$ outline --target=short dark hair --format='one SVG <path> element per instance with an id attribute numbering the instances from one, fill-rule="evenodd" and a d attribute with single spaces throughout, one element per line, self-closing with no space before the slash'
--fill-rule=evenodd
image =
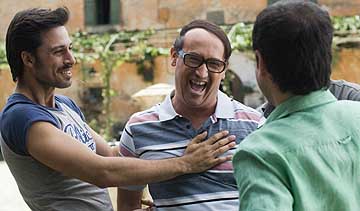
<path id="1" fill-rule="evenodd" d="M 225 32 L 217 25 L 211 22 L 204 20 L 193 20 L 182 28 L 180 32 L 179 37 L 177 37 L 174 43 L 174 49 L 177 51 L 181 50 L 183 47 L 185 34 L 192 29 L 199 28 L 201 28 L 213 34 L 220 39 L 223 44 L 224 48 L 224 57 L 225 61 L 227 61 L 231 55 L 232 50 L 231 49 L 231 45 L 229 40 Z"/>
<path id="2" fill-rule="evenodd" d="M 6 36 L 6 52 L 7 58 L 11 71 L 13 81 L 17 81 L 15 80 L 23 74 L 23 62 L 21 58 L 21 52 L 26 51 L 30 53 L 35 53 L 35 51 L 42 43 L 41 37 L 41 33 L 46 31 L 52 28 L 65 25 L 67 23 L 69 16 L 69 10 L 65 7 L 61 7 L 54 10 L 41 8 L 35 8 L 21 11 L 16 14 L 12 20 L 8 28 Z"/>
<path id="3" fill-rule="evenodd" d="M 271 74 L 273 82 L 278 85 L 281 91 L 301 95 L 307 94 L 313 91 L 329 87 L 331 70 L 333 27 L 328 12 L 324 10 L 317 4 L 307 1 L 295 1 L 281 1 L 274 4 L 265 9 L 257 16 L 253 31 L 253 51 L 258 50 L 264 60 L 267 70 Z"/>

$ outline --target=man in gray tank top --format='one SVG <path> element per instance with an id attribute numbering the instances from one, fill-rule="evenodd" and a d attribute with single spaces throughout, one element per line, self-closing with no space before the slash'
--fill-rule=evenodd
<path id="1" fill-rule="evenodd" d="M 6 37 L 6 52 L 13 79 L 16 84 L 15 92 L 9 97 L 8 101 L 0 115 L 0 140 L 4 157 L 25 201 L 32 210 L 109 211 L 113 209 L 106 187 L 113 186 L 138 185 L 170 179 L 183 174 L 201 172 L 218 164 L 230 160 L 230 156 L 218 156 L 234 146 L 234 136 L 228 136 L 226 131 L 219 132 L 205 141 L 206 133 L 202 133 L 192 140 L 185 151 L 185 155 L 173 159 L 148 161 L 131 158 L 114 157 L 118 155 L 118 149 L 111 149 L 102 138 L 86 124 L 84 117 L 78 106 L 68 97 L 54 94 L 55 88 L 65 88 L 70 86 L 72 81 L 72 68 L 75 62 L 72 52 L 72 44 L 64 25 L 68 22 L 69 13 L 67 8 L 59 8 L 54 10 L 37 8 L 18 12 L 12 20 L 8 29 Z"/>

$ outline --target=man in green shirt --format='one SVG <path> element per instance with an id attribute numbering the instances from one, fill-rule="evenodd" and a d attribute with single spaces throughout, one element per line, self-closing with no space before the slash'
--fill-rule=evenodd
<path id="1" fill-rule="evenodd" d="M 240 210 L 267 210 L 286 211 L 290 210 L 319 211 L 323 210 L 350 211 L 360 211 L 360 102 L 346 101 L 338 101 L 327 89 L 330 83 L 331 65 L 331 49 L 333 30 L 329 14 L 315 3 L 304 1 L 280 1 L 262 11 L 258 16 L 255 23 L 253 33 L 253 48 L 255 52 L 257 62 L 256 77 L 260 88 L 267 99 L 275 108 L 261 128 L 250 135 L 241 143 L 233 159 L 235 174 L 239 190 Z"/>

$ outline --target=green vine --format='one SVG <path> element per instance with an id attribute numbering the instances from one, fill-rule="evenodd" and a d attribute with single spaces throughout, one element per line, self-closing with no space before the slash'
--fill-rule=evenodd
<path id="1" fill-rule="evenodd" d="M 231 43 L 232 49 L 236 51 L 250 51 L 252 48 L 252 36 L 253 24 L 251 23 L 244 23 L 240 22 L 232 26 L 230 30 L 227 34 Z"/>
<path id="2" fill-rule="evenodd" d="M 335 31 L 335 35 L 338 36 L 340 36 L 346 34 L 359 34 L 360 32 L 360 16 L 356 15 L 357 16 L 341 17 L 332 17 L 332 23 Z"/>
<path id="3" fill-rule="evenodd" d="M 74 34 L 72 38 L 73 42 L 73 48 L 75 57 L 79 60 L 83 74 L 83 81 L 91 77 L 90 73 L 95 71 L 91 69 L 95 61 L 100 62 L 103 68 L 101 72 L 102 84 L 102 115 L 106 119 L 94 122 L 93 120 L 91 124 L 99 123 L 105 126 L 100 132 L 109 141 L 113 136 L 111 133 L 114 122 L 110 115 L 111 98 L 117 94 L 113 89 L 112 91 L 110 82 L 113 69 L 124 62 L 136 63 L 138 68 L 138 72 L 141 73 L 146 81 L 153 81 L 153 76 L 154 60 L 156 56 L 167 54 L 167 50 L 160 48 L 156 48 L 148 44 L 147 39 L 155 32 L 152 30 L 145 30 L 147 31 L 135 32 L 120 32 L 111 34 L 107 33 L 103 34 L 89 34 L 85 32 L 79 32 Z M 151 75 L 146 74 L 149 71 Z"/>
<path id="4" fill-rule="evenodd" d="M 76 57 L 82 65 L 93 62 L 98 61 L 100 62 L 103 68 L 101 72 L 102 86 L 102 106 L 103 104 L 102 115 L 105 117 L 103 130 L 100 132 L 106 140 L 110 140 L 111 136 L 110 132 L 112 127 L 113 121 L 110 116 L 110 112 L 111 98 L 116 94 L 111 88 L 110 81 L 113 69 L 124 61 L 121 55 L 114 50 L 115 49 L 114 45 L 118 39 L 120 35 L 119 33 L 115 34 L 104 34 L 102 37 L 98 36 L 80 32 L 73 35 L 73 39 L 74 53 Z"/>
<path id="5" fill-rule="evenodd" d="M 360 15 L 344 17 L 333 17 L 331 18 L 334 29 L 333 48 L 333 60 L 332 65 L 335 66 L 338 59 L 338 54 L 341 47 L 359 47 L 360 35 Z M 247 54 L 252 51 L 252 35 L 253 23 L 239 23 L 234 25 L 228 29 L 224 29 L 229 31 L 228 34 L 233 50 L 243 52 Z M 223 83 L 224 89 L 228 95 L 232 95 L 230 86 L 228 87 L 230 83 L 225 80 L 232 80 L 231 77 L 226 77 Z"/>
<path id="6" fill-rule="evenodd" d="M 4 44 L 0 44 L 0 72 L 2 69 L 6 69 L 8 66 L 7 60 L 6 57 L 6 53 Z"/>
<path id="7" fill-rule="evenodd" d="M 102 107 L 101 116 L 106 120 L 88 120 L 94 125 L 105 125 L 100 131 L 108 141 L 111 136 L 111 128 L 114 122 L 110 115 L 110 108 L 111 98 L 117 94 L 111 87 L 110 82 L 112 71 L 120 64 L 124 62 L 136 63 L 139 74 L 143 75 L 145 81 L 153 81 L 153 72 L 155 57 L 162 55 L 168 55 L 169 49 L 159 48 L 152 46 L 148 40 L 156 32 L 153 30 L 146 30 L 144 31 L 122 31 L 114 33 L 95 34 L 91 34 L 84 32 L 77 32 L 72 35 L 74 54 L 78 61 L 83 72 L 83 76 L 82 80 L 86 82 L 90 78 L 95 71 L 93 66 L 95 62 L 100 62 L 103 68 L 101 72 L 102 84 L 101 83 L 102 93 Z M 334 47 L 335 55 L 338 48 L 338 43 L 343 43 L 345 38 L 353 37 L 357 38 L 360 37 L 360 16 L 353 16 L 351 17 L 333 17 L 332 22 L 335 30 L 334 35 Z M 252 46 L 252 35 L 253 23 L 239 23 L 229 27 L 225 25 L 225 30 L 228 31 L 228 36 L 234 51 L 251 52 Z M 0 70 L 8 67 L 6 57 L 4 44 L 0 44 Z M 225 87 L 226 92 L 230 95 L 232 95 L 230 87 Z M 232 76 L 228 75 L 226 80 L 232 80 Z M 225 81 L 224 86 L 231 84 Z"/>

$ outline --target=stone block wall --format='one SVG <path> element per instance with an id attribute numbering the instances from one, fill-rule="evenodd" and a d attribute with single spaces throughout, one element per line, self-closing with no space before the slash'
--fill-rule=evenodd
<path id="1" fill-rule="evenodd" d="M 239 22 L 251 22 L 255 20 L 257 14 L 268 5 L 268 0 L 199 0 L 195 1 L 191 0 L 119 0 L 121 7 L 119 14 L 120 22 L 119 28 L 131 30 L 152 28 L 159 29 L 179 28 L 193 19 L 209 19 L 220 24 L 233 24 Z M 33 7 L 46 7 L 55 8 L 61 6 L 65 6 L 69 8 L 72 14 L 68 26 L 71 32 L 85 28 L 85 17 L 84 0 L 34 0 L 30 1 L 20 0 L 0 0 L 0 13 L 2 18 L 0 20 L 0 39 L 4 38 L 7 27 L 11 19 L 17 11 Z M 360 0 L 318 0 L 318 3 L 325 6 L 329 11 L 331 15 L 340 16 L 360 15 Z"/>
<path id="2" fill-rule="evenodd" d="M 6 31 L 10 22 L 13 17 L 18 11 L 30 8 L 38 7 L 51 8 L 55 8 L 65 6 L 70 10 L 71 14 L 70 20 L 67 26 L 71 33 L 79 29 L 84 29 L 84 4 L 83 0 L 33 0 L 29 1 L 25 0 L 0 0 L 0 13 L 1 17 L 0 22 L 0 40 L 3 40 L 6 34 Z"/>
<path id="3" fill-rule="evenodd" d="M 154 42 L 163 43 L 164 47 L 168 47 L 176 33 L 176 29 L 196 18 L 206 19 L 207 18 L 227 24 L 232 24 L 241 21 L 254 21 L 256 16 L 261 10 L 267 6 L 267 0 L 199 0 L 195 1 L 189 0 L 120 0 L 122 10 L 120 15 L 122 20 L 122 27 L 128 29 L 145 29 L 150 27 L 164 31 L 163 29 L 172 29 L 170 33 L 164 33 L 152 39 Z M 137 73 L 137 67 L 133 64 L 125 64 L 120 66 L 114 71 L 111 83 L 113 88 L 117 94 L 114 98 L 111 106 L 114 118 L 124 122 L 133 113 L 139 109 L 130 98 L 136 92 L 152 84 L 143 80 L 142 76 Z M 49 7 L 54 8 L 60 6 L 67 6 L 70 10 L 72 15 L 68 27 L 71 33 L 79 29 L 84 29 L 84 0 L 34 0 L 30 1 L 20 0 L 1 0 L 0 3 L 0 41 L 5 35 L 7 27 L 11 19 L 17 11 L 31 7 Z M 339 51 L 335 58 L 337 60 L 334 66 L 332 75 L 334 79 L 343 79 L 358 83 L 360 83 L 360 48 L 347 49 L 345 48 Z M 360 14 L 360 0 L 318 0 L 319 4 L 325 5 L 332 15 L 353 15 Z M 158 57 L 155 61 L 154 78 L 153 83 L 165 83 L 174 84 L 174 70 L 170 65 L 169 58 L 165 57 Z M 79 66 L 75 66 L 74 81 L 71 88 L 58 91 L 60 93 L 68 95 L 83 107 L 81 98 L 82 90 L 87 88 L 87 81 L 83 81 Z M 9 94 L 14 90 L 15 84 L 12 82 L 9 70 L 0 70 L 0 109 L 4 105 Z M 240 64 L 234 64 L 234 67 L 244 67 L 245 64 L 241 61 L 235 60 Z M 99 70 L 102 67 L 95 67 Z M 242 70 L 239 69 L 234 72 Z"/>
<path id="4" fill-rule="evenodd" d="M 232 24 L 241 21 L 253 21 L 258 13 L 267 5 L 267 0 L 244 0 L 240 1 L 228 0 L 199 0 L 195 1 L 191 0 L 129 0 L 122 0 L 123 16 L 123 27 L 127 29 L 144 29 L 150 26 L 156 29 L 178 28 L 194 19 L 209 19 L 220 24 Z M 211 15 L 213 14 L 219 14 L 217 15 Z"/>
<path id="5" fill-rule="evenodd" d="M 332 16 L 347 16 L 360 15 L 360 0 L 318 0 L 318 3 L 325 6 L 329 11 Z"/>

